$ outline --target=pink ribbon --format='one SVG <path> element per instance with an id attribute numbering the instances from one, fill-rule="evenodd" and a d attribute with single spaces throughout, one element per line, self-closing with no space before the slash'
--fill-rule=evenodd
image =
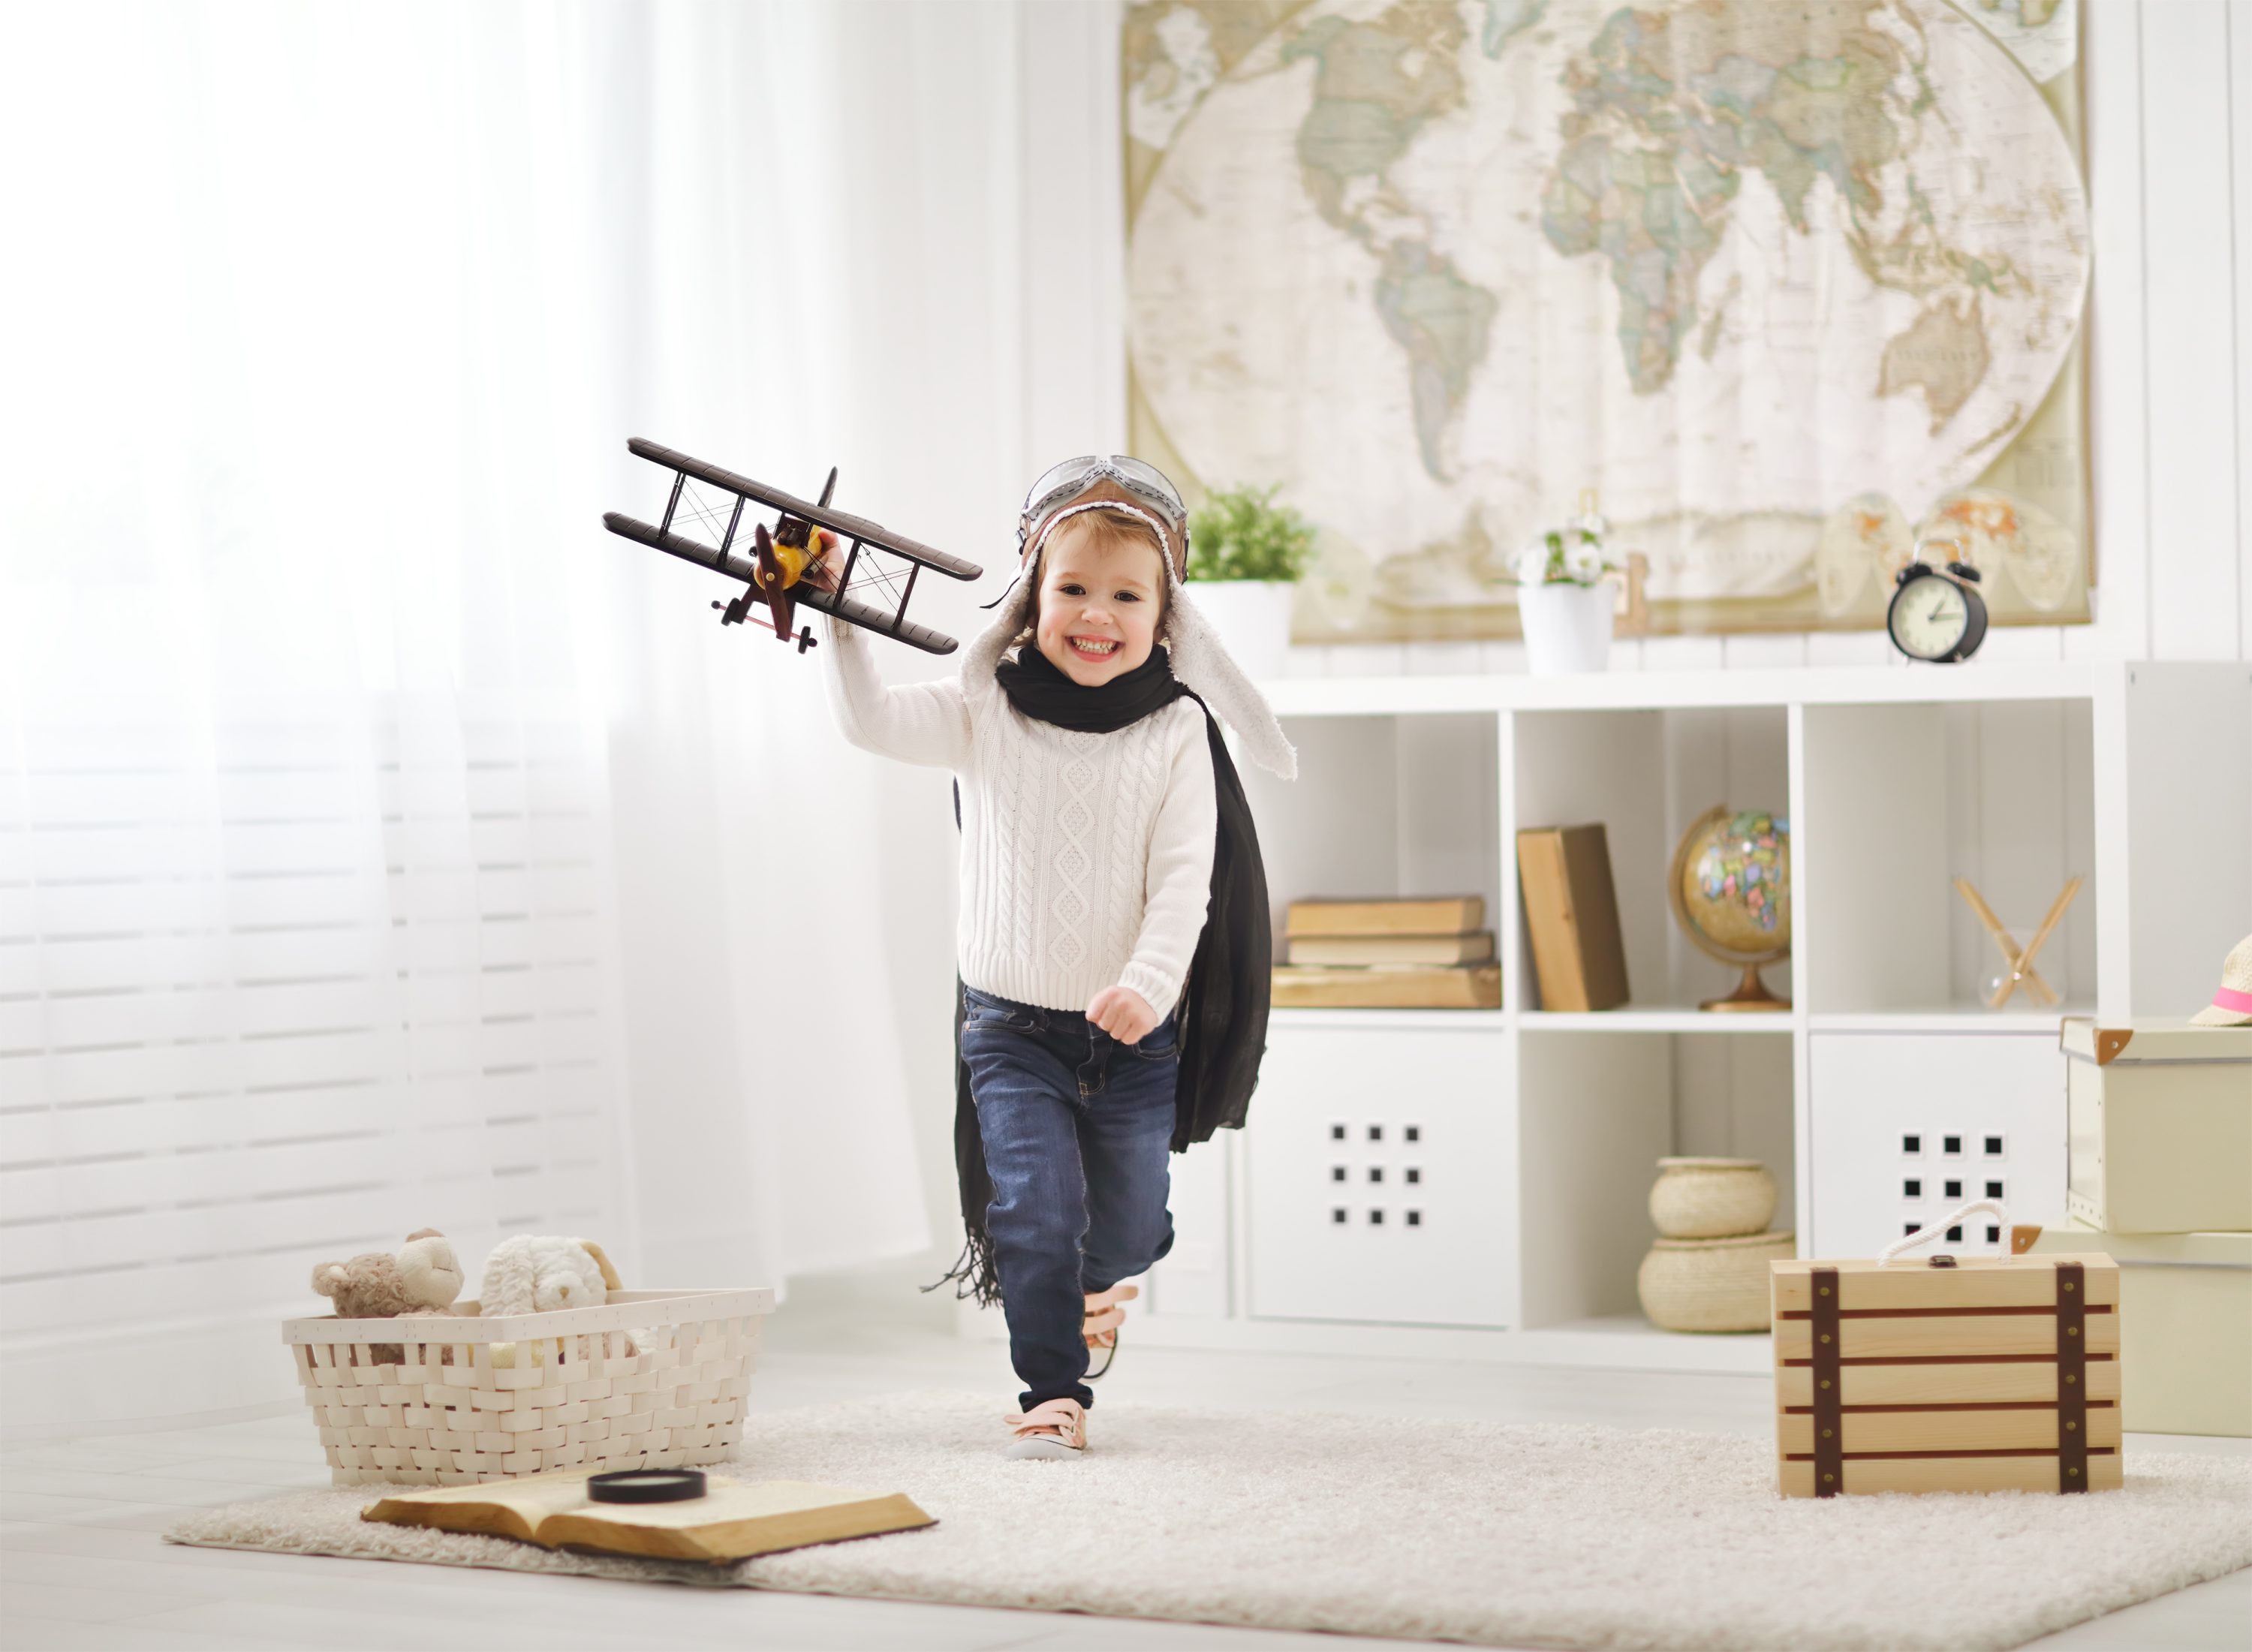
<path id="1" fill-rule="evenodd" d="M 2252 993 L 2238 991 L 2224 987 L 2216 989 L 2214 1000 L 2214 1006 L 2239 1013 L 2252 1014 Z"/>

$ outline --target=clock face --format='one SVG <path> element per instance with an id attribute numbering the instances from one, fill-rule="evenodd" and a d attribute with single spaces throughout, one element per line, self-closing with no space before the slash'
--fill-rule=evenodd
<path id="1" fill-rule="evenodd" d="M 1943 660 L 1962 642 L 1970 626 L 1970 612 L 1964 591 L 1954 580 L 1936 573 L 1927 573 L 1912 580 L 1897 592 L 1888 609 L 1888 628 L 1895 644 L 1912 657 L 1929 661 Z"/>

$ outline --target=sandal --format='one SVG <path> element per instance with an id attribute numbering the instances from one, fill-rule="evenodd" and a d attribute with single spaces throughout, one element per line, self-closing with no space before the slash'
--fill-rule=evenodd
<path id="1" fill-rule="evenodd" d="M 1067 1460 L 1081 1457 L 1087 1448 L 1086 1413 L 1075 1399 L 1065 1397 L 1046 1400 L 1026 1413 L 1009 1413 L 1004 1419 L 1014 1433 L 1006 1454 L 1012 1458 Z"/>
<path id="2" fill-rule="evenodd" d="M 1123 1302 L 1138 1298 L 1138 1286 L 1121 1283 L 1105 1291 L 1086 1295 L 1083 1337 L 1089 1350 L 1105 1350 L 1107 1356 L 1099 1369 L 1089 1369 L 1084 1379 L 1092 1382 L 1104 1376 L 1115 1362 L 1120 1326 L 1124 1317 Z"/>

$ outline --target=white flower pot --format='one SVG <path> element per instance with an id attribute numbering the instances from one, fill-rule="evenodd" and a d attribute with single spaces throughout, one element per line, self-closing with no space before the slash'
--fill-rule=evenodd
<path id="1" fill-rule="evenodd" d="M 1189 599 L 1212 628 L 1240 669 L 1254 680 L 1281 677 L 1284 667 L 1297 585 L 1291 581 L 1199 580 L 1186 586 Z"/>
<path id="2" fill-rule="evenodd" d="M 1590 587 L 1560 581 L 1519 587 L 1518 600 L 1531 672 L 1542 676 L 1607 670 L 1614 625 L 1615 593 L 1611 582 L 1602 581 Z"/>

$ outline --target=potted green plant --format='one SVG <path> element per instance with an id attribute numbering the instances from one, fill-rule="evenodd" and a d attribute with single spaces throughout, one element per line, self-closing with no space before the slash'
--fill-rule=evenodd
<path id="1" fill-rule="evenodd" d="M 1191 514 L 1188 579 L 1197 583 L 1192 597 L 1241 669 L 1253 677 L 1278 675 L 1283 665 L 1296 586 L 1308 561 L 1314 531 L 1296 510 L 1275 503 L 1276 486 L 1261 489 L 1246 487 L 1213 492 Z"/>

